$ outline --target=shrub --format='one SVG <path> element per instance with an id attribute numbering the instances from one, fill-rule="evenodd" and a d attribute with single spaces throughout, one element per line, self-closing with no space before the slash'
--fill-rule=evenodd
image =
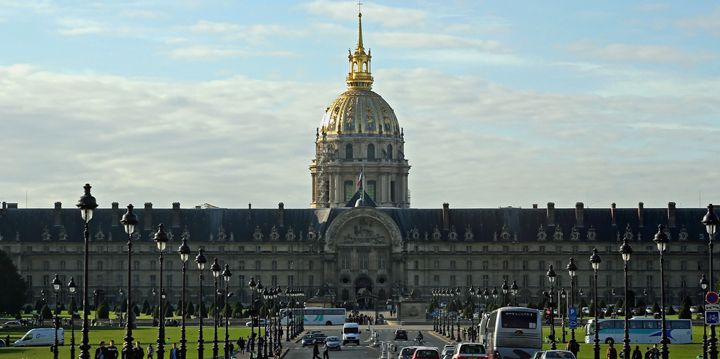
<path id="1" fill-rule="evenodd" d="M 108 306 L 105 302 L 101 302 L 98 306 L 96 310 L 96 318 L 101 319 L 109 319 L 109 310 Z"/>

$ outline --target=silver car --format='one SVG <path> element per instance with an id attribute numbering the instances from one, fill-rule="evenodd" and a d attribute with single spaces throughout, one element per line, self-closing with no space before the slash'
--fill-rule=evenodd
<path id="1" fill-rule="evenodd" d="M 335 336 L 327 336 L 325 340 L 325 346 L 326 346 L 328 350 L 341 350 L 341 341 L 339 337 Z"/>

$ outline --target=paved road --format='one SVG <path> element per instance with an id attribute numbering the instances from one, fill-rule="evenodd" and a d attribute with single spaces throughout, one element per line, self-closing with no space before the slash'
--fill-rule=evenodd
<path id="1" fill-rule="evenodd" d="M 330 359 L 380 358 L 381 354 L 381 346 L 372 346 L 371 332 L 376 331 L 378 334 L 378 341 L 387 343 L 390 345 L 395 344 L 398 351 L 404 346 L 413 345 L 413 339 L 417 334 L 418 330 L 422 330 L 425 340 L 424 345 L 438 347 L 440 350 L 446 343 L 430 333 L 431 326 L 405 326 L 401 328 L 408 330 L 410 341 L 394 341 L 394 332 L 398 327 L 384 326 L 377 326 L 368 331 L 366 325 L 362 329 L 360 345 L 350 344 L 344 345 L 340 351 L 334 351 L 330 352 Z M 285 359 L 312 359 L 312 347 L 307 347 L 303 348 L 297 345 L 289 349 Z M 342 328 L 336 326 L 330 327 L 305 328 L 308 330 L 319 330 L 329 336 L 333 335 L 341 337 Z M 390 351 L 389 359 L 397 358 L 397 352 Z"/>

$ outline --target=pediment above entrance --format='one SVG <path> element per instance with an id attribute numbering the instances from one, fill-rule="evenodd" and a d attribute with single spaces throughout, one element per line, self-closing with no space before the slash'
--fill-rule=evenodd
<path id="1" fill-rule="evenodd" d="M 399 229 L 392 218 L 381 212 L 372 208 L 354 208 L 339 216 L 332 221 L 326 233 L 326 245 L 325 252 L 335 253 L 338 247 L 391 247 L 392 252 L 399 252 L 402 248 L 401 235 Z"/>

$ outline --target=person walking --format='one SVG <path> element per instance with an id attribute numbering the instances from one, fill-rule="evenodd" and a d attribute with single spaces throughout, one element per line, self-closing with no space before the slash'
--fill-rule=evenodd
<path id="1" fill-rule="evenodd" d="M 105 359 L 117 359 L 119 354 L 118 348 L 115 345 L 114 340 L 110 340 L 110 344 L 106 349 Z"/>
<path id="2" fill-rule="evenodd" d="M 131 355 L 132 355 L 132 359 L 143 359 L 144 357 L 144 351 L 140 342 L 135 342 L 135 346 L 132 350 Z"/>
<path id="3" fill-rule="evenodd" d="M 319 349 L 318 343 L 316 342 L 315 341 L 313 348 L 313 358 L 311 359 L 321 359 Z"/>
<path id="4" fill-rule="evenodd" d="M 149 359 L 153 359 L 153 358 L 155 351 L 154 346 L 153 348 L 152 344 L 149 344 L 147 348 L 147 358 Z"/>
<path id="5" fill-rule="evenodd" d="M 631 359 L 643 359 L 643 356 L 641 351 L 639 347 L 637 345 L 632 354 Z"/>
<path id="6" fill-rule="evenodd" d="M 180 359 L 178 354 L 179 352 L 176 343 L 173 343 L 172 347 L 169 353 L 169 359 Z"/>
<path id="7" fill-rule="evenodd" d="M 245 341 L 243 337 L 239 337 L 239 338 L 236 343 L 238 347 L 238 351 L 240 354 L 244 354 L 245 352 Z"/>
<path id="8" fill-rule="evenodd" d="M 613 342 L 610 342 L 609 345 L 608 349 L 607 347 L 606 358 L 609 359 L 618 359 L 618 354 Z M 624 359 L 629 359 L 627 358 L 626 358 Z"/>
<path id="9" fill-rule="evenodd" d="M 327 343 L 324 347 L 323 355 L 323 359 L 327 359 L 331 358 L 329 356 L 329 349 L 327 345 Z"/>
<path id="10" fill-rule="evenodd" d="M 98 348 L 96 348 L 94 359 L 107 359 L 106 354 L 105 342 L 103 341 L 101 341 Z"/>

